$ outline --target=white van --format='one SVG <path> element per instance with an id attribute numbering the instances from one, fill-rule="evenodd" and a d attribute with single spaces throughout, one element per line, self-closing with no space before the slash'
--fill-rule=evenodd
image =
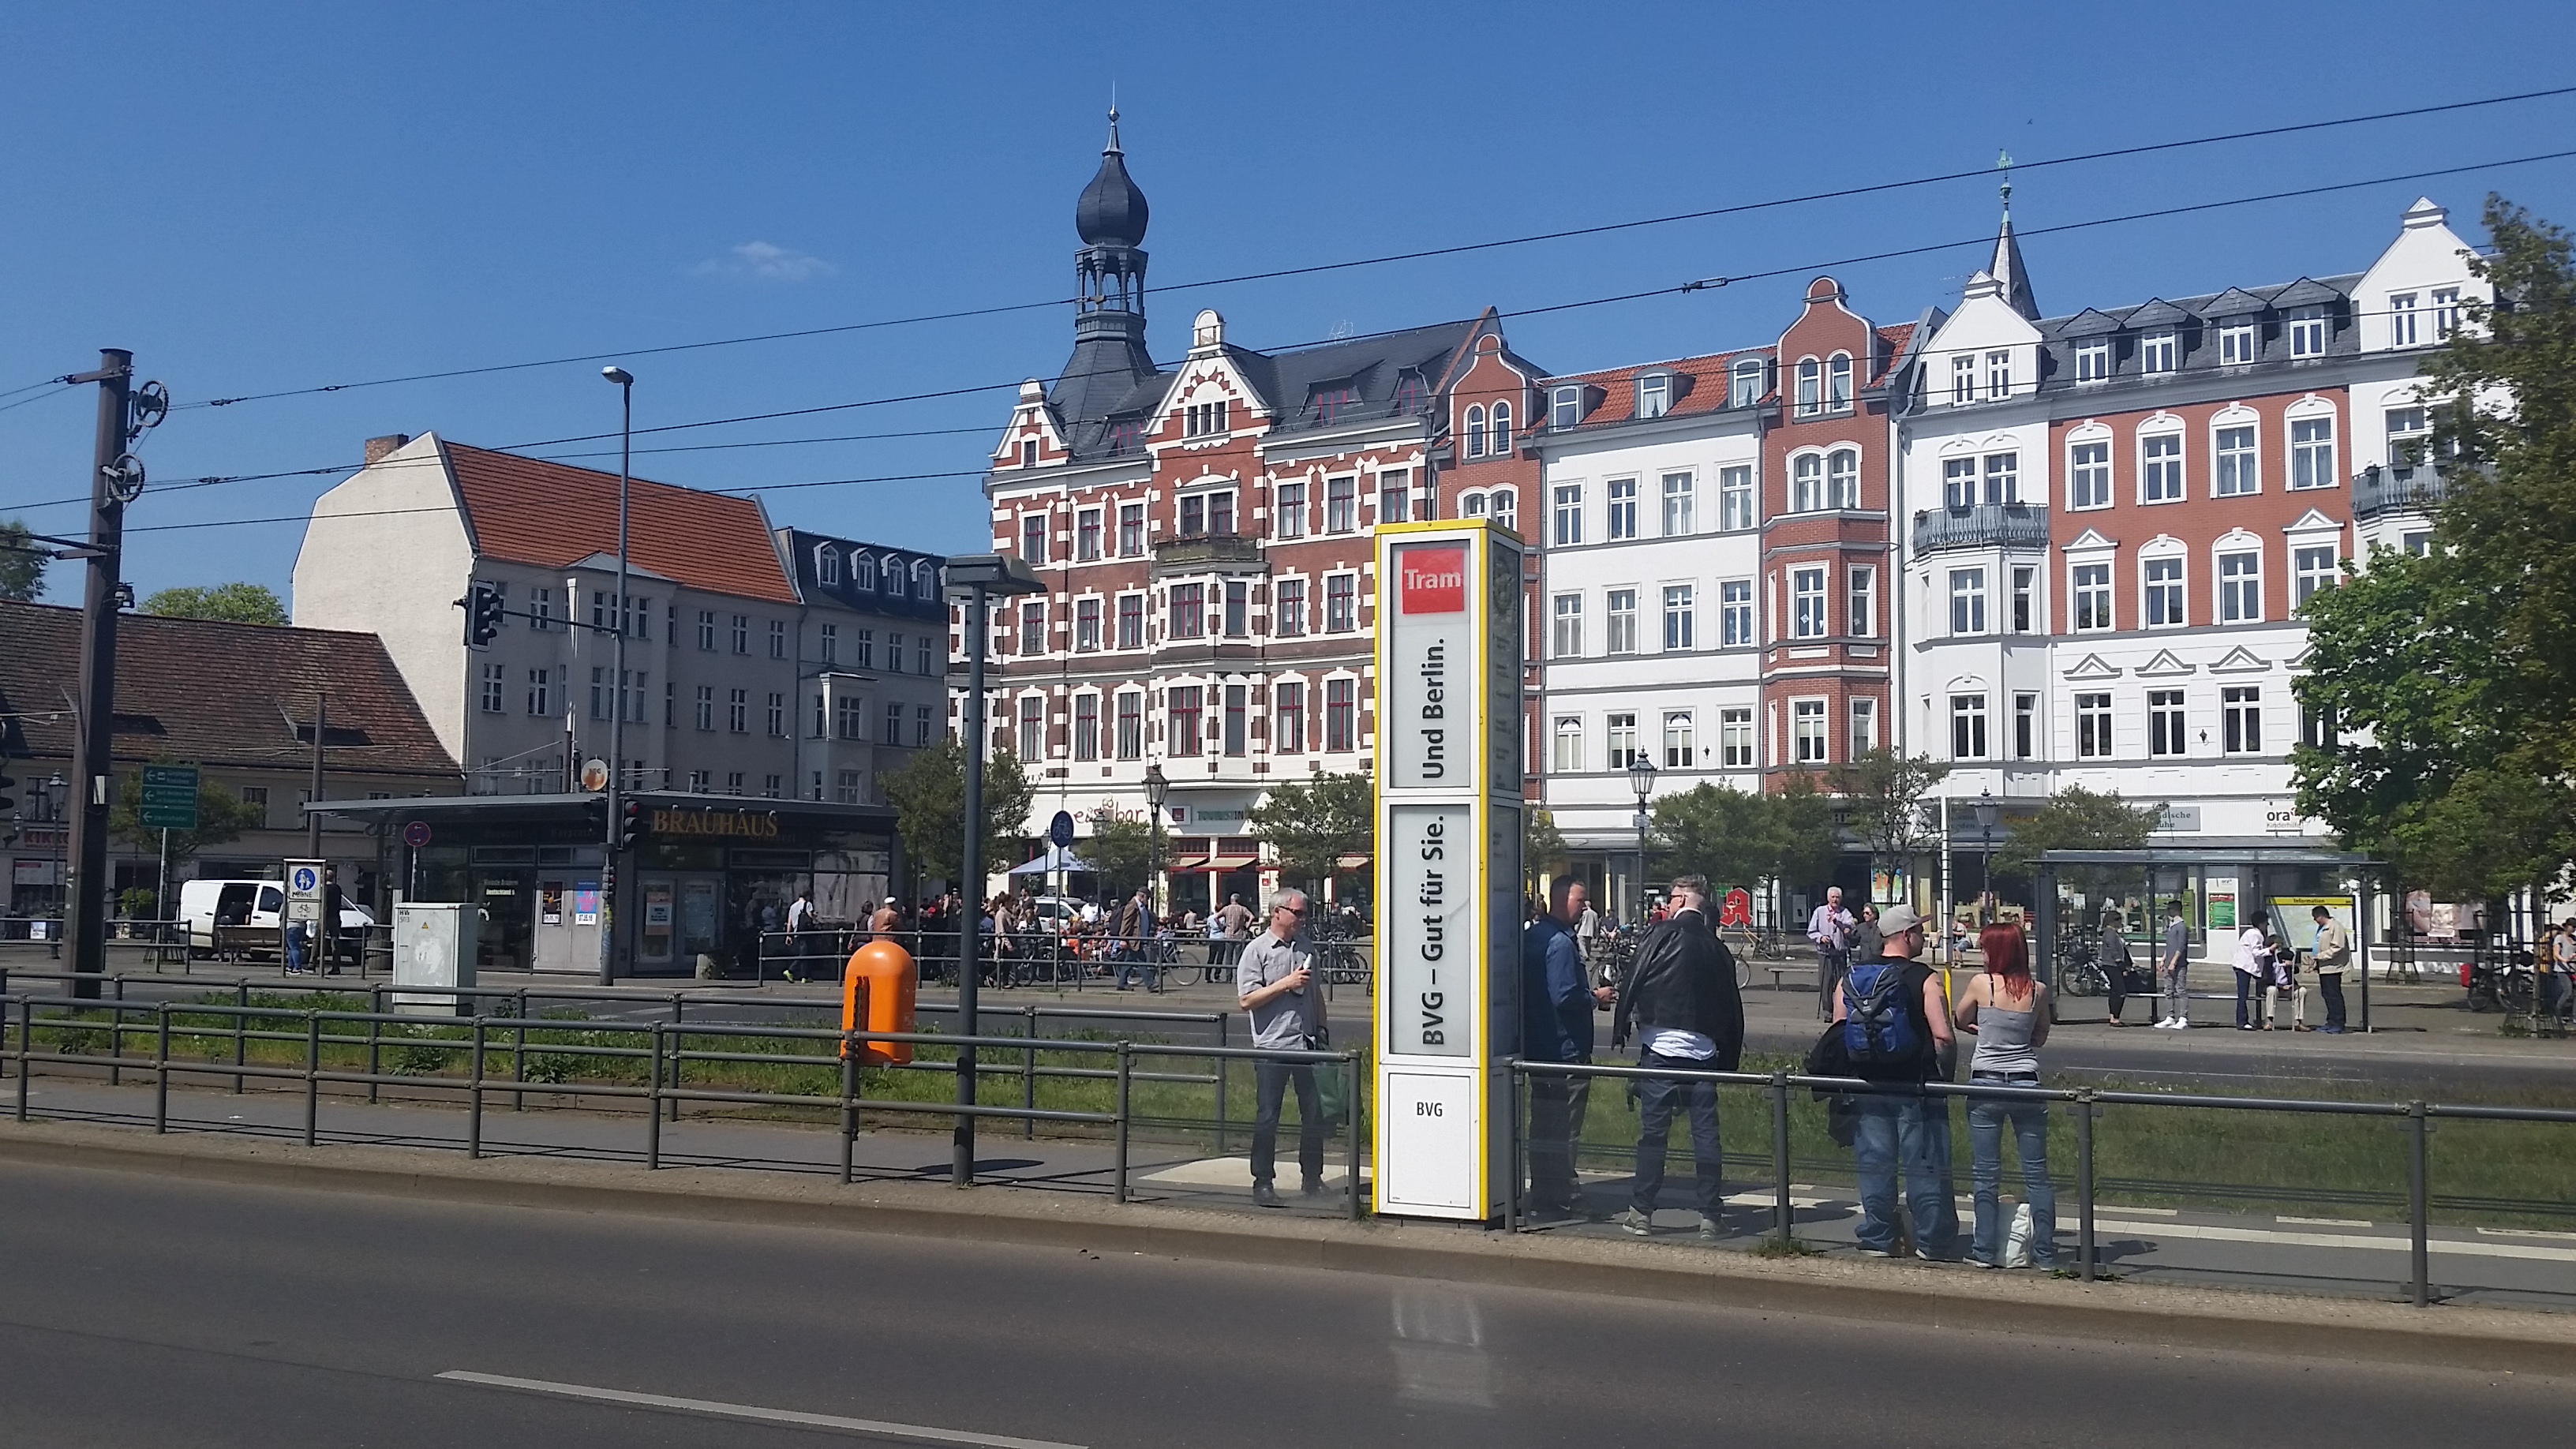
<path id="1" fill-rule="evenodd" d="M 228 924 L 278 928 L 284 905 L 284 887 L 281 881 L 200 879 L 182 881 L 178 918 L 183 923 L 190 951 L 211 953 L 215 946 L 215 926 L 219 919 Z M 344 934 L 374 925 L 372 914 L 344 899 L 339 926 Z"/>

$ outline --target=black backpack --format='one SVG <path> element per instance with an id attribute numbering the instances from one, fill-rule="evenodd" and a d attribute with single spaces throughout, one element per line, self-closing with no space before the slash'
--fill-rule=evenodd
<path id="1" fill-rule="evenodd" d="M 1884 959 L 1851 967 L 1843 982 L 1843 1042 L 1855 1075 L 1871 1080 L 1909 1080 L 1919 1078 L 1929 1045 L 1917 1026 L 1907 997 L 1909 962 Z"/>

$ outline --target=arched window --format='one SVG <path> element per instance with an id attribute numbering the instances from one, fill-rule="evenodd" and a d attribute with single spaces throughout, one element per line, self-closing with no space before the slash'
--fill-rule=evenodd
<path id="1" fill-rule="evenodd" d="M 1460 517 L 1465 518 L 1476 518 L 1485 517 L 1487 502 L 1486 494 L 1472 492 L 1462 495 L 1460 502 Z"/>
<path id="2" fill-rule="evenodd" d="M 874 557 L 866 552 L 854 552 L 851 556 L 850 563 L 853 585 L 860 589 L 872 591 L 877 587 L 877 569 Z"/>
<path id="3" fill-rule="evenodd" d="M 1486 441 L 1486 426 L 1484 409 L 1480 406 L 1470 406 L 1466 413 L 1466 456 L 1471 459 L 1481 458 L 1485 455 Z"/>
<path id="4" fill-rule="evenodd" d="M 1748 357 L 1737 360 L 1732 366 L 1728 407 L 1733 408 L 1744 408 L 1756 405 L 1763 395 L 1764 365 L 1760 359 Z"/>
<path id="5" fill-rule="evenodd" d="M 1799 360 L 1796 371 L 1795 412 L 1800 416 L 1812 416 L 1822 412 L 1821 391 L 1821 366 L 1817 359 L 1810 357 Z"/>
<path id="6" fill-rule="evenodd" d="M 934 600 L 939 596 L 935 569 L 931 563 L 925 560 L 916 564 L 914 569 L 915 593 L 921 599 L 927 601 Z"/>
<path id="7" fill-rule="evenodd" d="M 886 561 L 884 571 L 884 591 L 887 596 L 900 599 L 907 596 L 907 570 L 899 559 L 889 556 Z"/>
<path id="8" fill-rule="evenodd" d="M 1827 462 L 1826 506 L 1835 509 L 1855 509 L 1859 508 L 1858 453 L 1851 449 L 1841 449 L 1829 455 Z"/>
<path id="9" fill-rule="evenodd" d="M 829 544 L 818 547 L 816 555 L 816 569 L 818 581 L 825 587 L 837 587 L 840 580 L 840 556 L 837 549 Z"/>
<path id="10" fill-rule="evenodd" d="M 1508 402 L 1498 401 L 1492 407 L 1492 436 L 1491 453 L 1497 457 L 1509 457 L 1512 451 L 1512 410 Z"/>
<path id="11" fill-rule="evenodd" d="M 1840 411 L 1850 409 L 1853 397 L 1853 360 L 1849 355 L 1837 353 L 1830 360 L 1828 368 L 1826 403 L 1829 410 Z"/>
<path id="12" fill-rule="evenodd" d="M 1488 515 L 1507 529 L 1517 533 L 1516 491 L 1508 488 L 1495 489 L 1488 497 L 1487 506 Z"/>
<path id="13" fill-rule="evenodd" d="M 1792 461 L 1792 512 L 1817 511 L 1825 506 L 1822 479 L 1823 458 L 1818 453 L 1801 454 Z"/>

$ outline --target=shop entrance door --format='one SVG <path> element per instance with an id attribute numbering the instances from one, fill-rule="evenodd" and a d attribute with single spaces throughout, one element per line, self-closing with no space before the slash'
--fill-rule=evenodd
<path id="1" fill-rule="evenodd" d="M 540 972 L 595 973 L 600 969 L 602 911 L 597 867 L 538 868 L 530 934 L 533 969 Z"/>
<path id="2" fill-rule="evenodd" d="M 634 960 L 639 974 L 666 975 L 695 974 L 702 956 L 721 964 L 723 940 L 723 877 L 718 873 L 652 872 L 638 877 L 641 909 Z"/>

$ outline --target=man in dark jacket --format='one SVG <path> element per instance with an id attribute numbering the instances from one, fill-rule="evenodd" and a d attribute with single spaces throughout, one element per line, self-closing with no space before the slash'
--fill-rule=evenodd
<path id="1" fill-rule="evenodd" d="M 1522 957 L 1522 1056 L 1529 1061 L 1589 1064 L 1594 1052 L 1596 1003 L 1610 1000 L 1609 988 L 1591 989 L 1572 928 L 1587 906 L 1587 886 L 1568 876 L 1554 880 L 1547 911 L 1525 926 Z M 1533 1073 L 1530 1086 L 1529 1169 L 1529 1213 L 1536 1218 L 1559 1219 L 1576 1215 L 1582 1203 L 1573 1157 L 1588 1107 L 1589 1079 Z"/>
<path id="2" fill-rule="evenodd" d="M 1640 1066 L 1702 1071 L 1732 1071 L 1739 1065 L 1744 1033 L 1743 1011 L 1731 952 L 1714 935 L 1706 914 L 1708 887 L 1705 878 L 1691 874 L 1672 881 L 1669 914 L 1645 939 L 1620 994 L 1613 1032 L 1613 1048 L 1624 1045 L 1633 1020 L 1640 1039 Z M 1639 1079 L 1640 1137 L 1636 1153 L 1632 1206 L 1619 1223 L 1631 1235 L 1648 1236 L 1663 1178 L 1667 1137 L 1677 1101 L 1686 1097 L 1695 1166 L 1700 1240 L 1713 1243 L 1725 1235 L 1722 1219 L 1722 1168 L 1714 1083 L 1666 1078 Z"/>

